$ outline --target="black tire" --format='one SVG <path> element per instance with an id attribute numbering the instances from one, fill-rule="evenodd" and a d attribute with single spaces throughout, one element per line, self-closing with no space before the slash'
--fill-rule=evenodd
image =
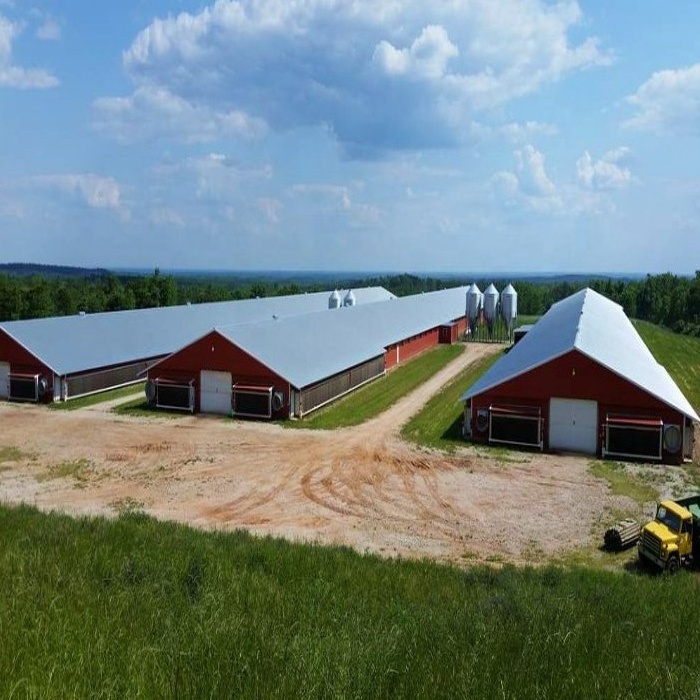
<path id="1" fill-rule="evenodd" d="M 673 574 L 679 571 L 680 565 L 678 557 L 674 555 L 669 558 L 666 568 L 666 570 L 669 574 Z"/>

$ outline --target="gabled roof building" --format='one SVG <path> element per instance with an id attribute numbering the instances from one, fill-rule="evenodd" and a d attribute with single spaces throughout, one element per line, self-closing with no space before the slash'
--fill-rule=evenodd
<path id="1" fill-rule="evenodd" d="M 700 420 L 696 412 L 663 366 L 657 362 L 620 306 L 590 289 L 584 289 L 553 305 L 520 341 L 463 394 L 464 410 L 464 434 L 475 441 L 532 447 L 552 451 L 572 451 L 614 458 L 628 458 L 678 463 L 693 453 L 693 423 Z"/>
<path id="2" fill-rule="evenodd" d="M 328 314 L 309 314 L 245 324 L 218 326 L 148 369 L 147 397 L 154 406 L 189 411 L 261 418 L 301 417 L 380 376 L 393 367 L 438 344 L 454 342 L 466 328 L 464 305 L 465 287 L 399 298 L 377 304 L 345 305 Z"/>
<path id="3" fill-rule="evenodd" d="M 5 322 L 0 323 L 0 398 L 33 401 L 63 400 L 136 382 L 148 366 L 216 326 L 247 323 L 316 312 L 331 313 L 329 292 L 323 292 L 222 302 L 208 303 Z M 393 299 L 394 295 L 380 286 L 355 289 L 351 296 L 358 306 Z"/>

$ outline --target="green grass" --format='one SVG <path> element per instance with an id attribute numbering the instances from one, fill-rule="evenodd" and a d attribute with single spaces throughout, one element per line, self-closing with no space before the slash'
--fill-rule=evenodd
<path id="1" fill-rule="evenodd" d="M 463 405 L 459 400 L 464 391 L 501 357 L 501 353 L 485 358 L 466 368 L 427 403 L 425 407 L 408 421 L 402 430 L 402 436 L 409 441 L 428 447 L 452 451 L 458 446 L 464 446 L 465 442 L 462 436 Z"/>
<path id="2" fill-rule="evenodd" d="M 423 383 L 466 350 L 463 344 L 439 346 L 414 358 L 390 371 L 384 376 L 364 386 L 345 397 L 299 421 L 290 421 L 284 424 L 289 427 L 302 428 L 329 429 L 357 425 L 370 419 L 390 407 L 398 400 Z"/>
<path id="3" fill-rule="evenodd" d="M 672 576 L 543 567 L 473 566 L 464 571 L 428 563 L 380 559 L 337 548 L 298 545 L 236 533 L 204 533 L 173 524 L 159 524 L 139 513 L 128 513 L 112 521 L 42 514 L 28 507 L 0 508 L 0 574 L 4 589 L 0 601 L 0 697 L 29 699 L 108 698 L 305 698 L 502 698 L 524 700 L 540 698 L 620 698 L 697 697 L 700 675 L 696 657 L 700 642 L 700 626 L 681 622 L 700 619 L 697 577 L 685 572 Z"/>
<path id="4" fill-rule="evenodd" d="M 112 412 L 118 415 L 126 416 L 159 418 L 164 417 L 179 418 L 184 416 L 191 415 L 188 411 L 182 411 L 161 409 L 150 406 L 144 396 L 143 398 L 138 398 L 118 405 L 112 408 Z"/>
<path id="5" fill-rule="evenodd" d="M 658 362 L 665 367 L 695 410 L 700 414 L 700 339 L 674 333 L 668 330 L 647 322 L 635 321 L 634 325 L 642 338 Z"/>
<path id="6" fill-rule="evenodd" d="M 69 399 L 68 401 L 54 402 L 48 405 L 53 410 L 74 410 L 91 406 L 110 401 L 114 401 L 124 397 L 130 396 L 139 392 L 143 393 L 145 385 L 145 381 L 140 383 L 131 385 L 95 394 L 92 394 L 74 399 Z"/>
<path id="7" fill-rule="evenodd" d="M 613 495 L 628 497 L 637 503 L 640 507 L 647 503 L 656 501 L 660 495 L 658 489 L 640 477 L 630 473 L 625 465 L 618 462 L 597 460 L 589 464 L 589 470 L 594 476 L 607 480 Z"/>
<path id="8" fill-rule="evenodd" d="M 15 446 L 0 446 L 0 465 L 9 462 L 17 462 L 32 456 Z"/>
<path id="9" fill-rule="evenodd" d="M 94 468 L 93 462 L 85 458 L 80 459 L 63 461 L 49 466 L 42 474 L 37 477 L 37 481 L 45 481 L 57 479 L 71 479 L 81 483 L 86 482 Z"/>

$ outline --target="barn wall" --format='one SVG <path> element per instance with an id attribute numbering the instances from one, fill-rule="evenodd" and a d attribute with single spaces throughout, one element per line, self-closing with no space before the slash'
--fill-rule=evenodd
<path id="1" fill-rule="evenodd" d="M 439 326 L 425 332 L 394 344 L 386 348 L 385 355 L 385 366 L 387 370 L 414 357 L 422 352 L 439 344 L 440 338 Z"/>
<path id="2" fill-rule="evenodd" d="M 88 394 L 109 390 L 118 387 L 139 382 L 143 380 L 142 373 L 159 358 L 152 358 L 147 360 L 101 368 L 97 370 L 70 375 L 65 378 L 65 393 L 67 399 Z"/>
<path id="3" fill-rule="evenodd" d="M 213 330 L 201 339 L 168 357 L 148 372 L 148 379 L 163 379 L 186 382 L 193 379 L 195 384 L 195 411 L 199 411 L 200 379 L 200 370 L 208 370 L 230 372 L 235 383 L 271 386 L 284 393 L 284 406 L 282 410 L 273 414 L 273 418 L 287 417 L 289 412 L 289 387 L 288 382 Z"/>
<path id="4" fill-rule="evenodd" d="M 10 336 L 5 331 L 0 328 L 0 361 L 9 363 L 11 373 L 41 374 L 45 377 L 48 383 L 48 389 L 43 401 L 51 401 L 53 397 L 53 386 L 54 374 L 52 370 L 44 364 Z"/>
<path id="5" fill-rule="evenodd" d="M 551 397 L 597 401 L 599 429 L 597 452 L 601 454 L 604 436 L 602 426 L 608 413 L 624 414 L 639 417 L 660 418 L 663 422 L 683 425 L 684 417 L 679 412 L 575 350 L 567 354 L 472 398 L 469 413 L 473 426 L 478 409 L 487 408 L 493 403 L 525 406 L 540 408 L 544 421 L 545 449 L 548 449 L 549 401 Z M 483 439 L 477 434 L 472 437 L 478 441 Z M 676 461 L 676 456 L 668 458 Z"/>
<path id="6" fill-rule="evenodd" d="M 349 368 L 345 371 L 305 388 L 298 393 L 298 404 L 296 408 L 296 415 L 301 417 L 322 406 L 346 394 L 362 385 L 383 375 L 385 371 L 384 362 L 384 356 L 381 355 L 365 363 Z"/>

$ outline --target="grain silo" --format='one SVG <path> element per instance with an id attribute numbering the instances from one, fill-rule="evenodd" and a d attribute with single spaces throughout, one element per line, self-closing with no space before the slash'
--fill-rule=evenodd
<path id="1" fill-rule="evenodd" d="M 478 327 L 478 322 L 481 310 L 482 300 L 482 294 L 476 283 L 472 283 L 468 289 L 466 295 L 466 314 L 471 335 L 474 336 Z"/>
<path id="2" fill-rule="evenodd" d="M 508 337 L 510 338 L 512 334 L 514 324 L 517 317 L 517 293 L 513 286 L 509 283 L 503 291 L 501 295 L 501 314 L 505 324 Z"/>
<path id="3" fill-rule="evenodd" d="M 494 327 L 498 317 L 499 292 L 492 282 L 487 288 L 483 294 L 483 314 L 487 326 L 489 337 L 493 336 Z"/>

